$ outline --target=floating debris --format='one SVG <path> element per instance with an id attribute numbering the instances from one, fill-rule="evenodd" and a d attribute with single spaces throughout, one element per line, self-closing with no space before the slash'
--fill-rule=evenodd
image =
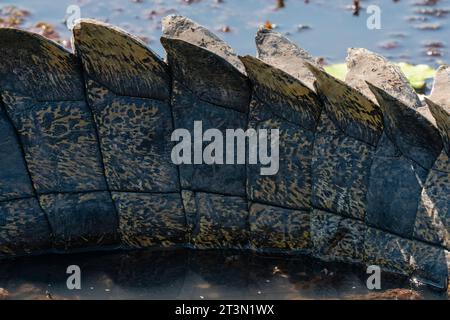
<path id="1" fill-rule="evenodd" d="M 8 290 L 4 289 L 5 288 L 0 288 L 0 300 L 4 300 L 8 298 L 9 298 L 10 294 L 9 294 Z"/>
<path id="2" fill-rule="evenodd" d="M 280 9 L 285 8 L 285 1 L 283 0 L 277 0 L 275 9 L 277 10 Z"/>
<path id="3" fill-rule="evenodd" d="M 231 255 L 233 256 L 229 256 L 225 258 L 225 263 L 229 263 L 227 264 L 239 261 L 240 256 L 238 255 Z"/>
<path id="4" fill-rule="evenodd" d="M 443 54 L 442 50 L 432 48 L 428 48 L 425 52 L 426 57 L 427 56 L 434 57 L 442 57 L 443 55 Z"/>
<path id="5" fill-rule="evenodd" d="M 272 23 L 268 20 L 264 23 L 263 28 L 268 29 L 270 30 L 278 28 L 277 27 L 277 25 Z"/>
<path id="6" fill-rule="evenodd" d="M 353 0 L 352 8 L 353 14 L 353 15 L 358 16 L 361 9 L 360 2 L 360 0 Z"/>
<path id="7" fill-rule="evenodd" d="M 38 23 L 33 26 L 35 27 L 31 28 L 31 32 L 32 31 L 50 39 L 59 39 L 60 37 L 59 33 L 55 30 L 54 26 L 49 23 L 43 22 L 38 22 Z"/>
<path id="8" fill-rule="evenodd" d="M 45 294 L 47 299 L 52 300 L 53 300 L 53 298 L 52 294 L 48 291 L 47 290 Z"/>
<path id="9" fill-rule="evenodd" d="M 387 35 L 393 38 L 406 38 L 408 35 L 406 33 L 400 32 L 392 32 Z"/>
<path id="10" fill-rule="evenodd" d="M 387 42 L 382 42 L 378 44 L 378 48 L 379 47 L 383 49 L 389 50 L 391 49 L 395 49 L 399 47 L 399 42 L 395 41 L 385 41 Z"/>
<path id="11" fill-rule="evenodd" d="M 429 20 L 428 17 L 422 16 L 408 16 L 405 18 L 407 22 L 425 22 Z"/>
<path id="12" fill-rule="evenodd" d="M 426 85 L 426 80 L 434 77 L 436 70 L 427 65 L 423 64 L 416 65 L 412 65 L 404 62 L 398 63 L 401 70 L 405 75 L 413 88 L 419 91 L 423 90 Z"/>
<path id="13" fill-rule="evenodd" d="M 337 63 L 339 64 L 334 64 L 325 66 L 324 68 L 326 72 L 338 79 L 345 81 L 345 78 L 348 71 L 346 63 Z"/>
<path id="14" fill-rule="evenodd" d="M 278 266 L 275 266 L 272 271 L 272 275 L 273 274 L 281 273 L 281 271 Z"/>
<path id="15" fill-rule="evenodd" d="M 316 62 L 316 63 L 322 66 L 324 66 L 328 63 L 327 62 L 325 57 L 317 57 L 314 59 Z"/>
<path id="16" fill-rule="evenodd" d="M 443 42 L 439 41 L 428 41 L 430 42 L 426 42 L 422 45 L 425 47 L 434 48 L 444 48 L 445 46 L 445 44 Z"/>
<path id="17" fill-rule="evenodd" d="M 18 27 L 22 25 L 27 17 L 30 16 L 30 12 L 26 10 L 10 5 L 12 6 L 4 6 L 0 8 L 0 27 Z"/>
<path id="18" fill-rule="evenodd" d="M 429 66 L 424 64 L 414 65 L 409 64 L 405 62 L 401 62 L 397 64 L 406 77 L 413 88 L 419 91 L 423 90 L 426 84 L 426 80 L 434 77 L 435 73 L 435 70 Z M 338 63 L 336 64 L 328 65 L 324 67 L 325 71 L 331 75 L 345 82 L 347 71 L 347 63 Z"/>
<path id="19" fill-rule="evenodd" d="M 297 24 L 297 31 L 301 31 L 300 32 L 302 31 L 311 29 L 311 26 L 303 24 L 299 24 L 298 26 Z"/>
<path id="20" fill-rule="evenodd" d="M 381 292 L 373 292 L 363 295 L 351 295 L 347 297 L 348 299 L 361 300 L 418 300 L 422 300 L 423 296 L 418 292 L 414 290 L 408 289 L 391 289 Z"/>
<path id="21" fill-rule="evenodd" d="M 422 0 L 424 1 L 416 2 L 413 4 L 416 6 L 430 6 L 435 5 L 437 4 L 439 0 Z"/>

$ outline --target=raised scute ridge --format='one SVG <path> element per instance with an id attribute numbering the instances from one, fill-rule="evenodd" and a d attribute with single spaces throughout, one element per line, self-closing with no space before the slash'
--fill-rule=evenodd
<path id="1" fill-rule="evenodd" d="M 447 111 L 450 107 L 450 65 L 443 65 L 438 68 L 435 76 L 432 91 L 429 99 L 433 101 L 438 104 L 447 108 Z"/>
<path id="2" fill-rule="evenodd" d="M 169 97 L 169 87 L 170 79 L 167 73 L 166 66 L 145 44 L 135 37 L 116 27 L 93 20 L 83 19 L 78 22 L 73 31 L 76 53 L 82 59 L 84 68 L 95 81 L 106 86 L 116 94 L 127 95 L 144 98 L 152 98 L 166 101 Z"/>
<path id="3" fill-rule="evenodd" d="M 7 59 L 0 59 L 0 92 L 8 114 L 18 133 L 25 152 L 25 156 L 31 175 L 32 180 L 38 194 L 53 192 L 72 192 L 88 190 L 105 189 L 104 179 L 100 164 L 95 133 L 90 112 L 85 103 L 84 84 L 82 80 L 81 67 L 75 56 L 46 38 L 27 32 L 10 29 L 0 29 L 0 56 L 7 56 Z"/>
<path id="4" fill-rule="evenodd" d="M 321 67 L 310 54 L 279 33 L 268 29 L 263 28 L 259 29 L 255 38 L 257 49 L 257 57 L 266 63 L 271 65 L 289 74 L 303 82 L 308 87 L 315 92 L 314 81 L 315 83 L 315 77 L 307 67 L 305 63 L 306 62 L 313 64 L 316 68 L 321 69 Z"/>
<path id="5" fill-rule="evenodd" d="M 310 130 L 314 130 L 320 117 L 321 105 L 314 91 L 295 78 L 281 70 L 266 63 L 249 55 L 240 58 L 246 68 L 248 76 L 252 81 L 254 85 L 265 92 L 264 98 L 268 99 L 273 110 L 277 114 L 288 121 L 292 121 Z M 283 102 L 278 101 L 277 96 L 281 97 Z M 269 91 L 273 92 L 271 95 Z"/>
<path id="6" fill-rule="evenodd" d="M 161 246 L 167 247 L 176 244 L 185 243 L 185 219 L 179 189 L 178 169 L 171 161 L 170 153 L 172 145 L 170 138 L 174 129 L 169 96 L 171 82 L 169 70 L 164 62 L 132 36 L 113 27 L 90 21 L 82 21 L 75 31 L 74 46 L 82 61 L 85 76 L 87 99 L 93 114 L 99 137 L 106 177 L 118 215 L 118 226 L 122 246 L 135 248 Z M 171 232 L 166 234 L 169 224 Z M 99 33 L 101 41 L 96 39 Z"/>
<path id="7" fill-rule="evenodd" d="M 36 34 L 21 30 L 4 28 L 0 30 L 0 75 L 0 87 L 3 92 L 11 92 L 22 97 L 30 98 L 41 101 L 72 100 L 79 100 L 84 99 L 84 95 L 82 81 L 79 71 L 79 65 L 74 56 L 54 42 Z"/>
<path id="8" fill-rule="evenodd" d="M 171 67 L 174 78 L 196 94 L 197 97 L 207 102 L 226 107 L 242 112 L 247 112 L 250 95 L 248 80 L 242 73 L 226 60 L 207 49 L 199 47 L 183 40 L 162 37 L 161 42 L 167 53 L 169 66 Z"/>
<path id="9" fill-rule="evenodd" d="M 404 155 L 417 163 L 424 168 L 430 169 L 442 149 L 442 141 L 436 128 L 424 117 L 414 109 L 407 106 L 400 101 L 383 90 L 369 83 L 368 84 L 369 88 L 374 94 L 383 112 L 385 131 L 387 136 Z"/>

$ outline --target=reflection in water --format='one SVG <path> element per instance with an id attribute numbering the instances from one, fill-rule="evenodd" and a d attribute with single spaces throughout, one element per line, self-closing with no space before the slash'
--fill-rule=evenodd
<path id="1" fill-rule="evenodd" d="M 15 299 L 367 299 L 419 299 L 423 298 L 446 299 L 446 294 L 442 294 L 423 287 L 412 287 L 409 280 L 382 274 L 382 291 L 373 292 L 368 290 L 365 285 L 367 276 L 362 268 L 340 264 L 325 263 L 305 257 L 288 258 L 279 256 L 264 256 L 241 252 L 199 251 L 181 249 L 173 251 L 141 251 L 106 253 L 90 253 L 70 255 L 57 255 L 23 258 L 1 262 L 0 271 L 0 298 Z M 66 286 L 67 275 L 66 270 L 68 265 L 80 265 L 82 276 L 82 290 L 68 290 Z"/>

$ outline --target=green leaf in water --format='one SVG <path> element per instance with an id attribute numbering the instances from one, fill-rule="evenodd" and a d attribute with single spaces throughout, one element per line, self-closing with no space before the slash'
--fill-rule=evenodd
<path id="1" fill-rule="evenodd" d="M 326 65 L 324 68 L 326 72 L 338 79 L 345 81 L 345 79 L 347 72 L 347 67 L 346 63 L 337 63 L 339 64 Z"/>
<path id="2" fill-rule="evenodd" d="M 436 73 L 434 69 L 425 64 L 413 65 L 407 63 L 401 62 L 402 63 L 397 63 L 407 78 L 409 82 L 414 89 L 419 90 L 424 88 L 426 84 L 426 80 L 434 77 Z"/>
<path id="3" fill-rule="evenodd" d="M 403 62 L 397 64 L 405 75 L 412 87 L 417 90 L 422 90 L 426 84 L 426 80 L 434 77 L 436 72 L 433 68 L 425 64 L 413 65 Z M 336 78 L 344 81 L 347 73 L 347 68 L 346 63 L 339 63 L 325 66 L 325 71 Z"/>

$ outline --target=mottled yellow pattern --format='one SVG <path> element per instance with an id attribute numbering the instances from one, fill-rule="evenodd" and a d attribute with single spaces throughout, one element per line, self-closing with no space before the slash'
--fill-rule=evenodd
<path id="1" fill-rule="evenodd" d="M 366 196 L 368 188 L 368 182 L 371 164 L 375 148 L 338 132 L 332 123 L 325 114 L 322 114 L 321 121 L 318 127 L 314 143 L 314 149 L 312 157 L 312 198 L 313 206 L 331 211 L 342 215 L 364 220 L 367 204 Z"/>
<path id="2" fill-rule="evenodd" d="M 148 194 L 140 193 L 112 192 L 113 199 L 117 207 L 119 218 L 119 231 L 123 245 L 127 248 L 168 247 L 185 245 L 187 239 L 185 217 L 182 205 L 180 193 L 164 194 Z"/>
<path id="3" fill-rule="evenodd" d="M 25 156 L 32 178 L 34 186 L 39 193 L 56 192 L 67 192 L 102 189 L 106 189 L 94 128 L 85 102 L 42 102 L 29 106 L 26 113 L 13 110 L 9 111 L 11 115 L 25 149 Z"/>
<path id="4" fill-rule="evenodd" d="M 248 232 L 247 223 L 248 215 L 247 202 L 243 198 L 232 196 L 225 196 L 200 192 L 195 193 L 197 209 L 199 219 L 197 221 L 192 236 L 192 243 L 196 248 L 207 249 L 218 248 L 222 249 L 229 248 L 244 248 L 248 246 Z"/>
<path id="5" fill-rule="evenodd" d="M 94 114 L 99 136 L 106 176 L 110 190 L 118 191 L 169 192 L 179 190 L 177 168 L 171 161 L 170 155 L 173 144 L 170 140 L 171 134 L 173 130 L 170 106 L 167 102 L 157 100 L 117 96 L 108 90 L 92 80 L 88 80 L 87 87 L 88 100 Z"/>
<path id="6" fill-rule="evenodd" d="M 290 108 L 296 113 L 287 120 L 294 120 L 298 117 L 298 123 L 310 130 L 314 128 L 318 121 L 321 109 L 321 105 L 314 92 L 301 82 L 286 73 L 267 64 L 251 56 L 240 57 L 246 68 L 249 77 L 256 87 L 254 89 L 257 95 L 264 98 L 267 102 L 271 104 L 274 112 L 283 115 L 286 111 L 285 109 Z M 283 104 L 276 108 L 278 102 L 272 103 L 270 102 L 282 100 Z"/>
<path id="7" fill-rule="evenodd" d="M 310 212 L 306 211 L 291 210 L 274 206 L 270 206 L 257 203 L 251 203 L 249 211 L 250 245 L 255 250 L 267 250 L 272 251 L 275 249 L 299 251 L 306 252 L 310 247 L 310 237 L 311 233 L 310 226 Z"/>
<path id="8" fill-rule="evenodd" d="M 436 123 L 441 135 L 444 145 L 444 147 L 448 155 L 450 155 L 450 101 L 449 106 L 439 105 L 433 102 L 432 100 L 425 98 L 426 101 L 433 116 L 436 120 Z"/>
<path id="9" fill-rule="evenodd" d="M 363 94 L 323 71 L 308 63 L 309 68 L 317 78 L 317 85 L 320 93 L 326 99 L 325 104 L 325 108 L 332 119 L 336 121 L 336 125 L 343 131 L 354 138 L 362 140 L 368 144 L 376 145 L 383 128 L 383 122 L 382 113 L 379 107 L 365 96 Z"/>
<path id="10" fill-rule="evenodd" d="M 450 189 L 450 162 L 449 157 L 445 151 L 442 151 L 429 173 L 426 181 L 423 187 L 416 218 L 414 232 L 414 238 L 443 246 L 450 250 L 450 203 L 449 199 Z"/>
<path id="11" fill-rule="evenodd" d="M 358 263 L 362 262 L 364 257 L 364 242 L 366 231 L 366 226 L 363 222 L 351 219 L 344 218 L 334 214 L 315 209 L 311 214 L 311 233 L 313 253 L 315 256 L 325 260 L 332 261 L 357 262 Z"/>

